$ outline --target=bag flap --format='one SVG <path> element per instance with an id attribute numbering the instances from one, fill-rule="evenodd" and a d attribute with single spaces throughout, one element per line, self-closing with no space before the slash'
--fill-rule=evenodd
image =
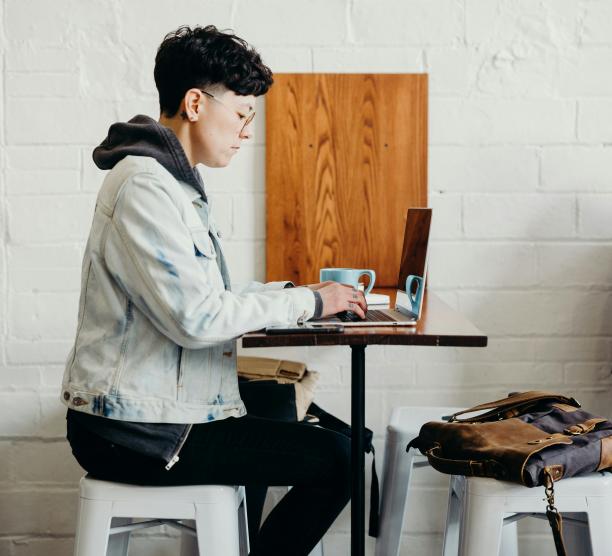
<path id="1" fill-rule="evenodd" d="M 479 422 L 510 418 L 525 412 L 526 409 L 537 403 L 548 402 L 553 403 L 555 402 L 565 404 L 575 407 L 581 407 L 578 401 L 573 398 L 554 393 L 541 391 L 527 391 L 529 392 L 516 393 L 502 399 L 482 404 L 457 412 L 450 417 L 449 422 Z M 487 410 L 491 410 L 476 416 L 457 419 L 458 416 Z"/>
<path id="2" fill-rule="evenodd" d="M 442 472 L 456 474 L 465 474 L 477 476 L 487 476 L 524 483 L 523 468 L 532 455 L 554 445 L 572 444 L 572 438 L 562 433 L 548 433 L 519 419 L 509 419 L 493 422 L 465 423 L 452 423 L 430 422 L 423 425 L 418 440 L 412 444 L 419 448 L 430 460 L 432 466 Z"/>
<path id="3" fill-rule="evenodd" d="M 300 380 L 304 377 L 306 370 L 306 365 L 301 362 L 260 357 L 248 356 L 237 356 L 237 368 L 239 376 L 251 379 L 264 379 L 268 378 L 277 379 L 284 379 L 290 382 L 295 382 Z"/>

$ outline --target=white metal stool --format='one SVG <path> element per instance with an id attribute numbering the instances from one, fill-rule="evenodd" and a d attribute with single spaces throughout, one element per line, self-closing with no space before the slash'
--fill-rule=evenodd
<path id="1" fill-rule="evenodd" d="M 393 410 L 387 430 L 381 493 L 380 516 L 380 529 L 376 544 L 375 556 L 395 556 L 399 554 L 401 535 L 411 477 L 413 468 L 425 467 L 429 465 L 426 458 L 413 449 L 406 452 L 406 445 L 418 435 L 421 427 L 425 422 L 439 420 L 463 408 L 449 407 L 398 407 Z M 504 527 L 504 556 L 517 556 L 516 524 Z M 445 556 L 450 556 L 453 552 L 444 552 Z"/>
<path id="2" fill-rule="evenodd" d="M 496 556 L 502 544 L 502 526 L 506 523 L 514 523 L 524 517 L 538 517 L 545 519 L 544 487 L 529 488 L 516 484 L 492 479 L 452 476 L 449 500 L 449 511 L 445 536 L 445 554 L 458 554 L 462 556 Z M 608 473 L 594 473 L 566 479 L 555 483 L 555 505 L 564 518 L 564 537 L 569 554 L 584 556 L 607 556 L 612 554 L 612 476 Z M 581 518 L 579 514 L 586 514 L 586 519 Z"/>
<path id="3" fill-rule="evenodd" d="M 248 554 L 249 549 L 244 486 L 200 485 L 178 486 L 142 486 L 96 480 L 85 475 L 80 482 L 80 500 L 75 541 L 75 556 L 127 556 L 130 532 L 138 529 L 166 524 L 180 529 L 183 534 L 181 556 L 240 556 Z M 140 518 L 146 521 L 132 522 L 132 518 Z"/>

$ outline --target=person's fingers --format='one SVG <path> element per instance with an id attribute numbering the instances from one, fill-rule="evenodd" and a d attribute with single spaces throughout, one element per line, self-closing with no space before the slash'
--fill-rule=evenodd
<path id="1" fill-rule="evenodd" d="M 365 313 L 361 306 L 357 302 L 353 301 L 349 301 L 349 309 L 347 310 L 351 311 L 356 314 L 361 318 L 365 318 Z"/>
<path id="2" fill-rule="evenodd" d="M 360 293 L 356 288 L 351 288 L 351 292 L 344 292 L 348 294 L 348 301 L 347 299 L 348 306 L 348 310 L 356 314 L 361 318 L 364 318 L 365 314 L 364 312 L 364 308 L 361 303 L 362 303 Z"/>
<path id="3" fill-rule="evenodd" d="M 358 301 L 363 310 L 366 311 L 367 309 L 367 304 L 364 292 L 362 291 L 358 291 Z"/>
<path id="4" fill-rule="evenodd" d="M 343 311 L 352 311 L 361 318 L 365 318 L 365 314 L 367 310 L 367 303 L 363 292 L 352 287 L 332 281 L 321 287 L 321 294 L 323 302 L 323 316 L 331 315 Z"/>
<path id="5" fill-rule="evenodd" d="M 361 293 L 361 297 L 363 304 L 364 311 L 367 312 L 368 308 L 368 306 L 365 294 L 364 292 L 359 292 Z"/>
<path id="6" fill-rule="evenodd" d="M 364 312 L 367 311 L 367 304 L 364 293 L 363 291 L 354 289 L 352 293 L 352 300 L 359 305 Z"/>

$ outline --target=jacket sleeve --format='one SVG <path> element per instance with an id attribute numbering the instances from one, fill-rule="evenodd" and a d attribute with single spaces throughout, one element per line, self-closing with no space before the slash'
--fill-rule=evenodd
<path id="1" fill-rule="evenodd" d="M 242 288 L 240 292 L 244 293 L 281 290 L 288 287 L 289 283 L 293 287 L 293 283 L 290 281 L 276 281 L 264 283 L 253 281 L 247 284 Z"/>
<path id="2" fill-rule="evenodd" d="M 130 178 L 122 188 L 109 223 L 103 250 L 103 259 L 109 271 L 128 297 L 151 321 L 161 332 L 179 345 L 193 349 L 209 346 L 269 325 L 294 323 L 311 318 L 315 309 L 314 293 L 307 288 L 265 289 L 237 294 L 212 286 L 204 269 L 195 254 L 194 237 L 209 239 L 204 229 L 188 229 L 177 206 L 158 178 L 149 174 L 138 174 Z M 208 259 L 205 264 L 217 264 L 214 259 Z"/>

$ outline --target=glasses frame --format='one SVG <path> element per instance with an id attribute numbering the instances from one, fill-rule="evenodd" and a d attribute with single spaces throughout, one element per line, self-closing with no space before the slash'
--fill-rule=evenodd
<path id="1" fill-rule="evenodd" d="M 254 118 L 256 113 L 254 110 L 247 115 L 242 113 L 231 107 L 209 92 L 202 89 L 198 89 L 198 90 L 217 102 L 233 113 L 238 115 L 240 119 L 244 119 L 244 123 L 240 130 L 240 134 L 242 134 L 247 126 L 252 122 Z"/>

